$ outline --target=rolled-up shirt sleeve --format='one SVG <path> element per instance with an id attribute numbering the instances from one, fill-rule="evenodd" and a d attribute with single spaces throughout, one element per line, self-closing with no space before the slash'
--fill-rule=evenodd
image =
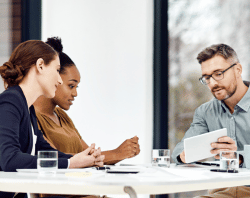
<path id="1" fill-rule="evenodd" d="M 183 162 L 180 162 L 180 155 L 184 150 L 184 139 L 198 135 L 209 132 L 208 131 L 208 127 L 206 121 L 203 117 L 202 115 L 203 110 L 202 107 L 200 107 L 196 109 L 193 119 L 193 122 L 192 122 L 190 127 L 186 132 L 184 136 L 181 141 L 177 144 L 172 153 L 172 159 L 173 159 L 175 163 L 179 164 Z"/>

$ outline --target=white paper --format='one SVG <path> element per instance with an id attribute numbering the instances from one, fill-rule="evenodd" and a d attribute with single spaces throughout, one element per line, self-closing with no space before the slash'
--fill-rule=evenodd
<path id="1" fill-rule="evenodd" d="M 110 166 L 110 170 L 113 171 L 128 172 L 132 172 L 130 171 L 136 172 L 141 172 L 139 173 L 144 172 L 148 169 L 146 167 L 138 166 Z"/>
<path id="2" fill-rule="evenodd" d="M 77 172 L 88 172 L 97 173 L 98 171 L 96 169 L 92 168 L 77 168 L 75 169 L 57 169 L 56 172 L 58 173 L 62 173 Z M 17 172 L 26 173 L 39 173 L 38 169 L 16 169 Z"/>
<path id="3" fill-rule="evenodd" d="M 225 128 L 221 129 L 203 134 L 188 138 L 184 139 L 184 145 L 185 157 L 186 163 L 189 163 L 207 158 L 215 156 L 215 154 L 211 154 L 210 152 L 212 148 L 211 145 L 212 142 L 217 142 L 218 138 L 222 137 L 223 136 L 227 136 L 227 130 L 228 129 Z"/>

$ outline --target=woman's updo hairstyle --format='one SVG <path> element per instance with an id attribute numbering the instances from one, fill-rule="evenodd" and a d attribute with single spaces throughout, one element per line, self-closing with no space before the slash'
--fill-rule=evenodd
<path id="1" fill-rule="evenodd" d="M 60 70 L 60 74 L 65 74 L 65 69 L 68 67 L 75 66 L 74 62 L 71 59 L 68 55 L 63 52 L 63 48 L 61 38 L 57 37 L 52 37 L 47 39 L 46 43 L 52 47 L 58 52 L 60 61 L 60 66 L 61 64 Z"/>
<path id="2" fill-rule="evenodd" d="M 31 67 L 35 65 L 38 59 L 41 58 L 44 60 L 45 65 L 47 65 L 53 60 L 54 60 L 57 53 L 54 49 L 47 44 L 42 41 L 36 40 L 29 40 L 20 44 L 15 48 L 10 57 L 9 61 L 4 63 L 0 68 L 0 74 L 2 77 L 4 81 L 4 85 L 6 89 L 9 87 L 19 84 L 29 71 Z"/>

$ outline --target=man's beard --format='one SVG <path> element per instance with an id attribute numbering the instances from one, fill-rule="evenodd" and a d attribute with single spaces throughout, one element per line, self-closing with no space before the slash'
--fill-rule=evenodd
<path id="1" fill-rule="evenodd" d="M 232 91 L 228 90 L 227 91 L 225 87 L 223 87 L 217 86 L 212 89 L 212 94 L 213 94 L 215 98 L 219 100 L 214 93 L 214 90 L 218 89 L 222 89 L 226 90 L 226 95 L 223 99 L 219 99 L 222 101 L 226 100 L 232 96 L 233 96 L 237 89 L 237 85 L 235 85 Z"/>

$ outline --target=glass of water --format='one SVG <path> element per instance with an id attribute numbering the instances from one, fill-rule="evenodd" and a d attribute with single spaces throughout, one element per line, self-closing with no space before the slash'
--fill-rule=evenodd
<path id="1" fill-rule="evenodd" d="M 58 152 L 56 151 L 38 151 L 37 164 L 37 168 L 39 173 L 44 174 L 55 174 L 58 168 Z"/>
<path id="2" fill-rule="evenodd" d="M 237 151 L 221 151 L 220 154 L 220 169 L 227 170 L 238 170 L 239 168 L 239 155 Z"/>
<path id="3" fill-rule="evenodd" d="M 168 149 L 153 149 L 152 152 L 152 166 L 156 166 L 165 167 L 169 168 L 170 166 L 170 150 Z"/>

